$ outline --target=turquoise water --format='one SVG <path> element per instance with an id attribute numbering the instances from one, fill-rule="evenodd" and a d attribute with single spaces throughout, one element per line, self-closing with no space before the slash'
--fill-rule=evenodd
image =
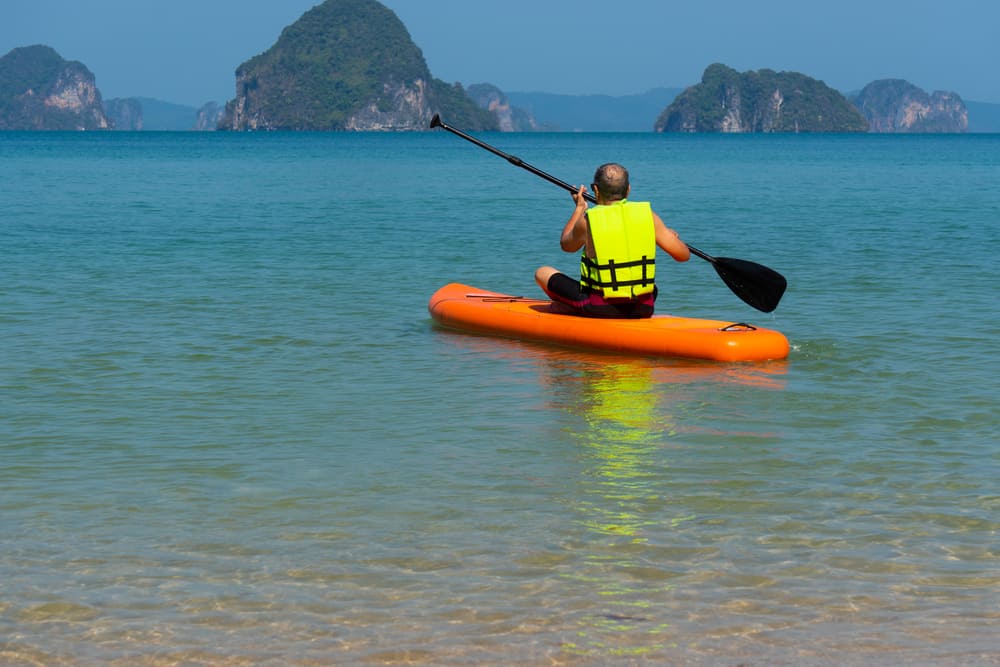
<path id="1" fill-rule="evenodd" d="M 660 311 L 755 323 L 785 331 L 793 350 L 785 363 L 725 364 L 598 355 L 439 331 L 425 308 L 433 290 L 451 280 L 518 294 L 538 294 L 531 275 L 540 263 L 574 269 L 557 238 L 572 206 L 568 194 L 449 134 L 60 134 L 0 133 L 0 657 L 4 665 L 648 664 L 793 665 L 1000 664 L 1000 447 L 998 443 L 1000 136 L 862 136 L 484 135 L 489 142 L 571 183 L 589 183 L 595 165 L 617 159 L 632 169 L 634 198 L 649 200 L 686 241 L 712 254 L 756 260 L 785 273 L 790 289 L 774 314 L 760 314 L 737 300 L 703 260 L 661 267 Z"/>

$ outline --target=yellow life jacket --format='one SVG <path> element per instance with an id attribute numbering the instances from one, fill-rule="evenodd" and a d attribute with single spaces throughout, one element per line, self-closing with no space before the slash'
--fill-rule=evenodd
<path id="1" fill-rule="evenodd" d="M 654 223 L 649 202 L 631 202 L 621 200 L 611 204 L 592 207 L 587 213 L 595 257 L 586 257 L 586 250 L 581 257 L 581 285 L 602 294 L 607 299 L 634 299 L 654 291 L 656 239 Z"/>

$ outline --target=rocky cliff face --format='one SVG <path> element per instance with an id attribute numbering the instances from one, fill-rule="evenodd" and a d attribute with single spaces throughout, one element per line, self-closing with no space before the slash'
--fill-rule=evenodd
<path id="1" fill-rule="evenodd" d="M 205 104 L 197 110 L 193 129 L 197 131 L 215 131 L 222 120 L 225 112 L 224 108 L 215 102 L 210 102 Z"/>
<path id="2" fill-rule="evenodd" d="M 144 126 L 142 104 L 135 98 L 115 98 L 104 102 L 104 110 L 109 123 L 113 129 L 121 131 L 141 131 Z"/>
<path id="3" fill-rule="evenodd" d="M 706 69 L 700 83 L 685 90 L 664 110 L 654 125 L 654 132 L 723 132 L 727 133 L 772 132 L 864 132 L 867 128 L 867 122 L 845 97 L 822 82 L 799 73 L 763 70 L 740 73 L 724 65 L 714 64 Z"/>
<path id="4" fill-rule="evenodd" d="M 110 125 L 104 111 L 100 93 L 96 87 L 94 75 L 81 63 L 62 59 L 56 51 L 45 45 L 16 48 L 0 59 L 0 129 L 15 130 L 86 130 L 109 129 Z"/>
<path id="5" fill-rule="evenodd" d="M 237 70 L 236 98 L 228 103 L 219 129 L 247 130 L 426 130 L 433 115 L 438 112 L 470 129 L 497 129 L 494 116 L 477 108 L 459 85 L 451 86 L 431 77 L 421 51 L 412 41 L 404 25 L 393 12 L 375 0 L 327 0 L 304 14 L 297 22 L 285 28 L 270 50 L 242 64 Z"/>
<path id="6" fill-rule="evenodd" d="M 499 124 L 499 130 L 506 132 L 522 132 L 539 130 L 538 124 L 533 116 L 528 112 L 522 109 L 511 105 L 507 96 L 497 87 L 491 84 L 482 83 L 470 85 L 467 92 L 474 102 L 481 108 L 491 112 L 495 115 Z"/>
<path id="7" fill-rule="evenodd" d="M 422 130 L 428 127 L 433 114 L 428 98 L 428 82 L 422 79 L 418 79 L 408 84 L 400 82 L 384 82 L 378 101 L 372 100 L 349 115 L 344 124 L 344 129 L 351 131 L 403 131 Z"/>
<path id="8" fill-rule="evenodd" d="M 866 118 L 871 132 L 882 133 L 929 133 L 940 132 L 951 133 L 968 131 L 968 112 L 964 103 L 958 94 L 952 92 L 936 91 L 929 95 L 915 85 L 900 79 L 885 79 L 870 83 L 851 100 Z"/>

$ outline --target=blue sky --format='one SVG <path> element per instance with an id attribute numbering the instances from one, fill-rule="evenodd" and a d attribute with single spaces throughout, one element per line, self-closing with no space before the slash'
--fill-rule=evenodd
<path id="1" fill-rule="evenodd" d="M 424 54 L 433 75 L 448 82 L 492 83 L 504 90 L 624 95 L 661 87 L 684 87 L 698 82 L 705 66 L 719 61 L 741 71 L 764 68 L 803 72 L 847 93 L 880 78 L 904 78 L 926 90 L 953 90 L 967 100 L 1000 103 L 1000 2 L 977 0 L 840 1 L 815 3 L 804 0 L 716 0 L 709 2 L 662 0 L 504 0 L 382 0 L 399 16 Z M 104 98 L 141 96 L 194 106 L 210 101 L 224 102 L 234 96 L 236 66 L 271 46 L 285 26 L 296 20 L 319 0 L 2 0 L 0 14 L 0 56 L 15 47 L 41 43 L 54 47 L 64 58 L 82 61 L 95 74 Z"/>

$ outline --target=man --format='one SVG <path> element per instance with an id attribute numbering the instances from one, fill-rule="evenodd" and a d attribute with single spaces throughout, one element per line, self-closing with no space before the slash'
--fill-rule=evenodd
<path id="1" fill-rule="evenodd" d="M 596 206 L 588 210 L 584 185 L 573 196 L 576 208 L 562 231 L 560 245 L 565 252 L 575 252 L 583 248 L 581 259 L 581 279 L 577 281 L 549 266 L 540 267 L 535 274 L 535 280 L 550 298 L 569 307 L 577 314 L 593 317 L 632 318 L 650 317 L 653 313 L 657 290 L 654 283 L 656 246 L 660 248 L 678 262 L 687 261 L 691 255 L 687 245 L 652 211 L 648 202 L 627 202 L 630 187 L 628 172 L 621 164 L 609 163 L 598 167 L 592 185 L 597 202 Z"/>

